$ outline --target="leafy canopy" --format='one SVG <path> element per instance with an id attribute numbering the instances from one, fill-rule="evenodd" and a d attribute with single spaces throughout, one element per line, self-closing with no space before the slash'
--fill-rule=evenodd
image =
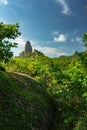
<path id="1" fill-rule="evenodd" d="M 11 41 L 14 40 L 20 35 L 22 34 L 19 32 L 19 24 L 18 23 L 14 24 L 5 24 L 2 22 L 0 22 L 0 61 L 2 61 L 6 62 L 10 59 L 9 58 L 13 56 L 13 52 L 11 50 L 12 47 L 17 47 L 17 43 Z"/>
<path id="2" fill-rule="evenodd" d="M 84 33 L 83 34 L 83 38 L 84 46 L 86 46 L 87 48 L 87 32 L 86 32 Z"/>

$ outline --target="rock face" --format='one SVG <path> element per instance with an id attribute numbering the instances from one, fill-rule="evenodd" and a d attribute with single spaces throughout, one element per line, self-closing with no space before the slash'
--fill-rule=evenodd
<path id="1" fill-rule="evenodd" d="M 32 50 L 32 47 L 30 41 L 27 41 L 25 45 L 24 55 L 28 55 L 31 54 Z"/>
<path id="2" fill-rule="evenodd" d="M 29 56 L 33 51 L 33 57 L 35 57 L 39 55 L 39 54 L 44 55 L 43 53 L 35 49 L 34 48 L 34 53 L 30 42 L 31 41 L 27 41 L 25 45 L 25 47 L 23 51 L 18 55 L 21 56 L 26 56 L 24 57 Z"/>
<path id="3" fill-rule="evenodd" d="M 49 130 L 49 127 L 51 124 L 53 113 L 53 107 L 51 98 L 49 96 L 42 85 L 37 82 L 29 76 L 21 73 L 8 73 L 0 71 L 0 130 L 38 130 Z"/>

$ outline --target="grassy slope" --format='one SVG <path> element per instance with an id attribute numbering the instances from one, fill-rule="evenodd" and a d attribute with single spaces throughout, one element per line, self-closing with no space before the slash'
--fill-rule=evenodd
<path id="1" fill-rule="evenodd" d="M 50 122 L 51 115 L 52 111 L 51 106 L 51 101 L 47 94 L 46 93 L 42 85 L 35 81 L 31 78 L 28 76 L 20 74 L 14 73 L 8 73 L 0 71 L 0 129 L 3 130 L 30 130 L 34 129 L 35 130 L 41 128 L 39 129 L 45 130 L 47 129 Z"/>

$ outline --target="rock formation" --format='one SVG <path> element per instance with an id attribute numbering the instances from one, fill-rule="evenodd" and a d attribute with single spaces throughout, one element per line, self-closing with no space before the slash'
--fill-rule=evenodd
<path id="1" fill-rule="evenodd" d="M 20 54 L 19 56 L 25 56 L 26 57 L 26 56 L 29 56 L 32 53 L 33 57 L 39 56 L 38 55 L 44 55 L 43 53 L 35 49 L 34 49 L 34 52 L 32 48 L 30 41 L 26 41 L 25 47 L 24 50 Z M 32 52 L 33 52 L 33 53 Z"/>
<path id="2" fill-rule="evenodd" d="M 27 56 L 31 54 L 32 52 L 32 47 L 30 41 L 27 41 L 25 45 L 25 49 L 20 53 L 20 56 Z"/>
<path id="3" fill-rule="evenodd" d="M 28 55 L 32 53 L 32 47 L 30 41 L 27 41 L 25 45 L 24 55 Z"/>
<path id="4" fill-rule="evenodd" d="M 51 125 L 51 122 L 53 114 L 52 100 L 51 99 L 47 93 L 42 85 L 34 80 L 29 76 L 22 73 L 10 73 L 8 74 L 5 72 L 0 71 L 0 130 L 48 130 L 50 125 Z M 8 81 L 9 78 L 9 83 Z M 2 78 L 1 76 L 2 74 Z"/>

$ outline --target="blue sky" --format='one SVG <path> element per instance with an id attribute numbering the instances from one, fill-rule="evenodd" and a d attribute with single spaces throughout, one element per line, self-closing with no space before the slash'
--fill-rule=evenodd
<path id="1" fill-rule="evenodd" d="M 86 9 L 87 4 L 87 0 L 0 0 L 0 21 L 8 24 L 11 23 L 17 23 L 17 21 L 20 25 L 20 32 L 23 34 L 15 40 L 19 43 L 18 48 L 13 49 L 14 53 L 14 55 L 18 55 L 24 48 L 24 46 L 27 40 L 31 41 L 31 46 L 32 44 L 33 49 L 36 49 L 42 52 L 46 55 L 50 57 L 57 57 L 61 55 L 71 55 L 76 51 L 82 51 L 86 48 L 83 47 L 82 38 L 82 34 L 87 31 L 87 7 Z"/>

